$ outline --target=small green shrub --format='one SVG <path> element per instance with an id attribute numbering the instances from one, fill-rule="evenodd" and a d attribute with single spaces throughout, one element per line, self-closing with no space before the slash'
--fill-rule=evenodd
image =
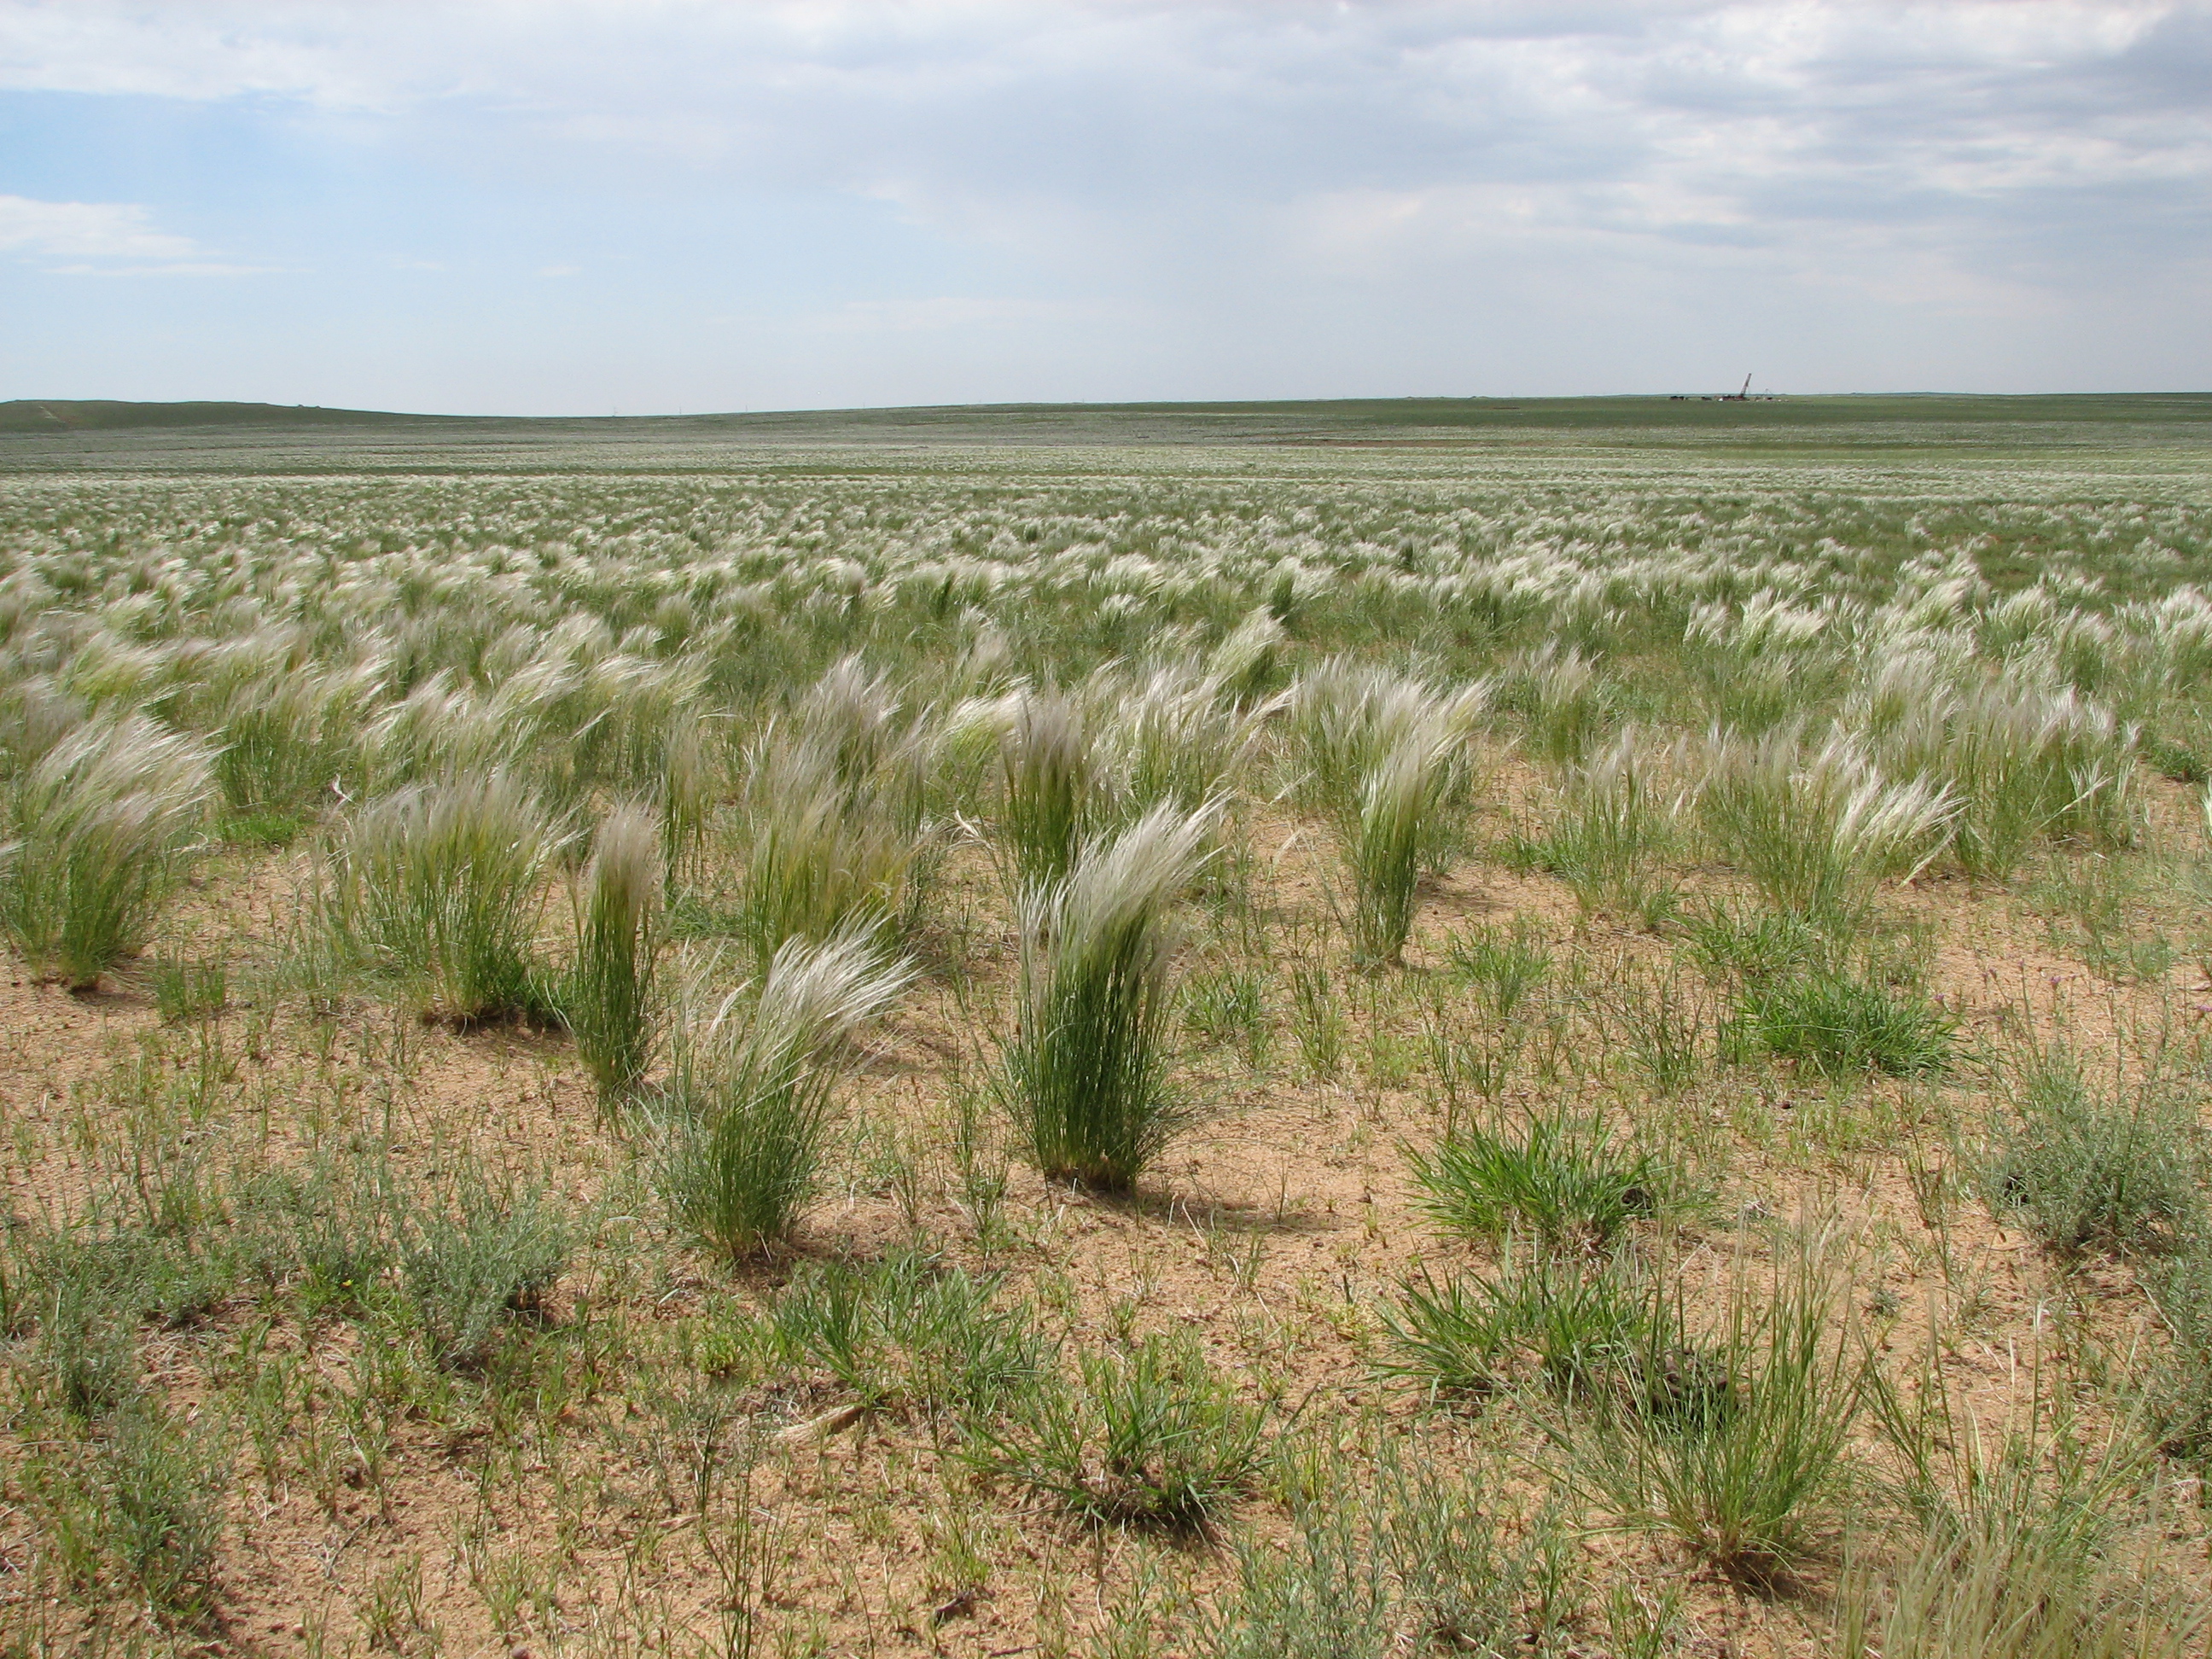
<path id="1" fill-rule="evenodd" d="M 1097 1523 L 1199 1527 L 1215 1518 L 1250 1478 L 1259 1462 L 1263 1418 L 1206 1359 L 1194 1335 L 1182 1330 L 1148 1335 L 1131 1346 L 1081 1354 L 1078 1379 L 1053 1376 L 1009 1397 L 1001 1419 L 977 1425 L 974 1454 L 983 1468 L 1053 1498 L 1073 1513 Z"/>
<path id="2" fill-rule="evenodd" d="M 2173 944 L 2160 933 L 2139 931 L 2139 918 L 2145 909 L 2142 881 L 2132 862 L 2101 854 L 2078 860 L 2051 862 L 2030 889 L 2027 900 L 2042 918 L 2053 946 L 2076 956 L 2093 970 L 2120 984 L 2152 981 L 2164 977 L 2178 955 Z"/>
<path id="3" fill-rule="evenodd" d="M 2008 1109 L 1991 1115 L 1981 1180 L 1993 1209 L 2018 1217 L 2046 1248 L 2068 1255 L 2098 1249 L 2154 1253 L 2169 1249 L 2198 1225 L 2203 1206 L 2198 1182 L 2201 1133 L 2189 1102 L 2168 1085 L 2154 1081 L 2139 1086 L 2123 1100 L 2092 1089 L 2070 1054 L 2054 1048 L 2030 1054 L 2008 1081 Z"/>
<path id="4" fill-rule="evenodd" d="M 1548 1243 L 1604 1246 L 1633 1220 L 1652 1217 L 1681 1200 L 1678 1178 L 1656 1153 L 1624 1147 L 1601 1117 L 1579 1115 L 1565 1106 L 1529 1112 L 1520 1123 L 1489 1127 L 1477 1122 L 1464 1125 L 1425 1152 L 1409 1152 L 1408 1161 L 1422 1194 L 1415 1201 L 1446 1231 L 1492 1240 L 1522 1231 Z"/>
<path id="5" fill-rule="evenodd" d="M 1705 1001 L 1694 988 L 1685 988 L 1678 975 L 1672 974 L 1625 988 L 1613 999 L 1612 1012 L 1631 1064 L 1656 1093 L 1666 1096 L 1679 1095 L 1695 1082 L 1705 1068 L 1711 1019 Z"/>
<path id="6" fill-rule="evenodd" d="M 141 1224 L 88 1224 L 33 1237 L 10 1270 L 9 1296 L 19 1319 L 35 1318 L 39 1324 L 31 1370 L 46 1391 L 76 1417 L 100 1417 L 136 1396 L 139 1368 L 137 1337 L 144 1321 L 179 1328 L 200 1321 L 230 1295 L 237 1279 L 234 1261 L 198 1247 L 191 1238 Z"/>
<path id="7" fill-rule="evenodd" d="M 1725 1037 L 1738 1052 L 1759 1051 L 1794 1059 L 1825 1075 L 1839 1076 L 1875 1072 L 1903 1077 L 1942 1072 L 1950 1062 L 1958 1024 L 1948 1011 L 1911 989 L 1895 989 L 1858 977 L 1818 970 L 1801 977 L 1779 978 L 1747 987 Z"/>
<path id="8" fill-rule="evenodd" d="M 1341 1069 L 1346 1042 L 1346 1018 L 1327 966 L 1320 961 L 1306 960 L 1294 963 L 1291 971 L 1292 1032 L 1298 1047 L 1302 1066 L 1308 1076 L 1321 1080 L 1334 1079 Z"/>
<path id="9" fill-rule="evenodd" d="M 466 1179 L 449 1194 L 436 1194 L 406 1222 L 398 1258 L 403 1280 L 434 1362 L 449 1370 L 479 1370 L 490 1360 L 511 1321 L 542 1319 L 545 1297 L 565 1267 L 571 1249 L 571 1230 L 538 1190 L 514 1182 L 498 1191 L 479 1179 Z"/>

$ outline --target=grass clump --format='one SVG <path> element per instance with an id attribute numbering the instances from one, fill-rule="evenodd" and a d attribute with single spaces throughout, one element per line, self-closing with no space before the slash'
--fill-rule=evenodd
<path id="1" fill-rule="evenodd" d="M 1094 836 L 1109 817 L 1110 796 L 1104 769 L 1082 705 L 1068 696 L 1024 690 L 1010 697 L 998 739 L 1001 795 L 997 834 L 1008 866 L 1010 890 L 1018 895 L 1042 890 L 1066 878 L 1088 839 Z"/>
<path id="2" fill-rule="evenodd" d="M 1473 785 L 1470 741 L 1490 690 L 1485 683 L 1445 692 L 1417 680 L 1334 662 L 1306 678 L 1291 695 L 1291 732 L 1305 768 L 1295 788 L 1306 805 L 1323 813 L 1334 829 L 1350 888 L 1350 936 L 1355 963 L 1370 967 L 1396 963 L 1409 931 L 1421 876 L 1443 867 L 1466 833 L 1460 821 Z"/>
<path id="3" fill-rule="evenodd" d="M 1492 1015 L 1500 1021 L 1510 1021 L 1550 975 L 1553 959 L 1537 927 L 1524 916 L 1516 918 L 1510 930 L 1480 924 L 1455 932 L 1445 943 L 1451 969 L 1475 987 Z"/>
<path id="4" fill-rule="evenodd" d="M 1260 1459 L 1263 1413 L 1240 1399 L 1232 1383 L 1210 1364 L 1192 1333 L 1151 1333 L 1131 1346 L 1083 1353 L 1075 1379 L 1055 1376 L 1010 1397 L 1003 1419 L 978 1427 L 975 1456 L 987 1470 L 1052 1498 L 1070 1512 L 1094 1523 L 1199 1527 L 1214 1520 L 1253 1474 Z"/>
<path id="5" fill-rule="evenodd" d="M 1558 810 L 1544 835 L 1509 840 L 1503 851 L 1509 865 L 1553 874 L 1568 884 L 1584 911 L 1612 911 L 1636 917 L 1647 927 L 1656 927 L 1674 908 L 1677 890 L 1662 868 L 1679 839 L 1678 804 L 1663 787 L 1652 755 L 1642 734 L 1629 729 L 1601 750 L 1563 771 Z"/>
<path id="6" fill-rule="evenodd" d="M 853 1032 L 890 1007 L 908 983 L 906 963 L 885 963 L 872 939 L 848 934 L 823 944 L 793 939 L 779 949 L 757 994 L 733 992 L 711 1015 L 679 1032 L 659 1176 L 678 1223 L 720 1254 L 733 1258 L 752 1255 L 787 1237 L 815 1187 L 838 1083 L 850 1059 L 845 1042 Z"/>
<path id="7" fill-rule="evenodd" d="M 181 955 L 166 951 L 157 955 L 147 967 L 144 981 L 163 1024 L 172 1025 L 210 1018 L 223 1011 L 228 1000 L 228 973 L 222 961 L 194 961 Z"/>
<path id="8" fill-rule="evenodd" d="M 1794 726 L 1752 739 L 1722 731 L 1709 739 L 1695 799 L 1708 836 L 1718 854 L 1740 867 L 1770 903 L 1830 922 L 1847 922 L 1862 914 L 1878 880 L 1917 873 L 1942 850 L 1959 809 L 1958 798 L 1927 778 L 1894 783 L 1882 775 L 1846 736 L 1835 732 L 1808 753 Z"/>
<path id="9" fill-rule="evenodd" d="M 2186 1097 L 2156 1079 L 2138 1085 L 2122 1098 L 2093 1087 L 2071 1054 L 2056 1046 L 2031 1053 L 2007 1080 L 2008 1107 L 1991 1115 L 1982 1181 L 1994 1210 L 2018 1218 L 2045 1248 L 2065 1255 L 2095 1250 L 2151 1253 L 2170 1249 L 2192 1233 L 2202 1221 L 2200 1128 Z"/>
<path id="10" fill-rule="evenodd" d="M 611 814 L 599 828 L 577 907 L 576 957 L 562 985 L 561 1013 L 603 1103 L 617 1102 L 635 1091 L 653 1060 L 655 1044 L 653 1007 L 659 952 L 659 828 L 643 811 L 623 807 Z"/>
<path id="11" fill-rule="evenodd" d="M 1739 1052 L 1762 1052 L 1793 1060 L 1826 1076 L 1844 1076 L 1876 1073 L 1896 1076 L 1923 1075 L 1942 1071 L 1950 1063 L 1958 1024 L 1947 1011 L 1911 988 L 1895 988 L 1845 972 L 1821 968 L 1798 976 L 1778 975 L 1744 987 L 1725 1038 Z"/>
<path id="12" fill-rule="evenodd" d="M 1596 1409 L 1551 1429 L 1577 1485 L 1613 1513 L 1620 1528 L 1669 1534 L 1700 1559 L 1741 1582 L 1766 1589 L 1790 1582 L 1833 1540 L 1850 1483 L 1849 1441 L 1865 1399 L 1868 1372 L 1833 1322 L 1835 1291 L 1813 1264 L 1789 1264 L 1769 1294 L 1735 1293 L 1716 1332 L 1692 1334 L 1676 1318 L 1657 1322 L 1624 1387 L 1592 1401 Z"/>
<path id="13" fill-rule="evenodd" d="M 745 793 L 747 843 L 740 927 L 763 970 L 785 943 L 796 939 L 818 943 L 858 930 L 886 933 L 902 913 L 917 852 L 919 826 L 895 813 L 873 771 L 859 771 L 829 742 L 771 731 L 754 746 Z"/>
<path id="14" fill-rule="evenodd" d="M 356 815 L 340 842 L 334 873 L 333 924 L 349 950 L 388 973 L 422 1000 L 426 1013 L 465 1024 L 544 1012 L 533 951 L 544 878 L 562 843 L 528 793 L 507 773 L 493 773 L 475 780 L 412 787 L 370 804 Z"/>
<path id="15" fill-rule="evenodd" d="M 1428 1152 L 1407 1154 L 1421 1196 L 1416 1200 L 1442 1229 L 1465 1237 L 1492 1240 L 1521 1232 L 1550 1244 L 1602 1247 L 1634 1220 L 1650 1218 L 1682 1201 L 1677 1176 L 1656 1153 L 1624 1146 L 1601 1115 L 1583 1115 L 1560 1106 L 1529 1113 L 1518 1124 L 1464 1124 Z"/>
<path id="16" fill-rule="evenodd" d="M 1835 1659 L 1874 1659 L 1900 1654 L 1951 1659 L 2173 1659 L 2202 1653 L 2208 1614 L 2204 1606 L 2158 1569 L 2146 1543 L 2161 1520 L 2157 1502 L 2142 1492 L 2142 1466 L 2124 1442 L 2098 1451 L 2057 1443 L 2042 1457 L 2033 1444 L 2009 1439 L 1995 1457 L 1985 1457 L 1965 1436 L 1958 1491 L 1937 1492 L 1923 1540 L 1886 1571 L 1863 1569 L 1845 1576 L 1832 1648 Z"/>
<path id="17" fill-rule="evenodd" d="M 2185 1247 L 2153 1267 L 2147 1288 L 2167 1333 L 2167 1347 L 2155 1370 L 2152 1397 L 2161 1451 L 2204 1468 L 2212 1466 L 2212 1243 L 2200 1231 L 2189 1237 Z"/>
<path id="18" fill-rule="evenodd" d="M 1518 1516 L 1500 1503 L 1497 1482 L 1488 1471 L 1445 1470 L 1386 1446 L 1376 1468 L 1358 1476 L 1330 1466 L 1293 1499 L 1291 1535 L 1280 1543 L 1239 1542 L 1234 1582 L 1201 1609 L 1191 1651 L 1203 1659 L 1382 1659 L 1410 1652 L 1564 1653 L 1578 1601 L 1570 1536 L 1550 1513 Z"/>
<path id="19" fill-rule="evenodd" d="M 223 1529 L 222 1492 L 230 1455 L 220 1431 L 210 1425 L 180 1423 L 155 1400 L 140 1398 L 117 1413 L 95 1441 L 51 1437 L 20 1465 L 12 1496 L 29 1514 L 40 1555 L 52 1561 L 75 1598 L 117 1608 L 131 1601 L 168 1632 L 197 1632 L 216 1614 L 220 1589 L 218 1552 Z"/>
<path id="20" fill-rule="evenodd" d="M 74 990 L 91 990 L 111 969 L 143 948 L 160 911 L 183 878 L 188 856 L 215 791 L 210 751 L 198 741 L 136 714 L 79 726 L 60 737 L 8 790 L 0 848 L 0 925 L 38 973 L 58 978 Z"/>
<path id="21" fill-rule="evenodd" d="M 1615 1254 L 1594 1265 L 1586 1255 L 1538 1250 L 1508 1255 L 1494 1279 L 1455 1275 L 1440 1282 L 1426 1271 L 1401 1285 L 1398 1304 L 1382 1311 L 1395 1352 L 1378 1368 L 1383 1374 L 1413 1381 L 1431 1395 L 1478 1400 L 1508 1390 L 1534 1374 L 1567 1398 L 1586 1393 L 1623 1372 L 1649 1346 L 1653 1314 L 1652 1288 L 1631 1257 Z"/>
<path id="22" fill-rule="evenodd" d="M 1213 814 L 1184 814 L 1164 805 L 1113 837 L 1091 842 L 1066 878 L 1025 892 L 1021 908 L 1022 955 L 1018 1028 L 1006 1050 L 1001 1086 L 1009 1111 L 1046 1177 L 1115 1191 L 1130 1186 L 1190 1115 L 1170 1090 L 1170 1026 L 1176 1010 L 1174 902 L 1199 872 Z"/>
<path id="23" fill-rule="evenodd" d="M 901 1250 L 878 1262 L 859 1266 L 823 1262 L 797 1276 L 775 1304 L 770 1319 L 770 1336 L 780 1355 L 826 1372 L 866 1408 L 943 1414 L 963 1424 L 989 1417 L 1012 1395 L 1034 1384 L 1048 1369 L 1051 1354 L 1026 1305 L 1000 1306 L 998 1279 L 943 1263 L 917 1251 Z"/>
<path id="24" fill-rule="evenodd" d="M 1955 856 L 1969 875 L 2002 880 L 2014 872 L 2039 836 L 2073 836 L 2106 846 L 2126 846 L 2134 840 L 2134 729 L 2121 725 L 2110 710 L 2033 670 L 1993 672 L 1966 686 L 1933 664 L 1907 656 L 1875 686 L 1869 726 L 1878 750 L 1893 775 L 1938 785 L 1957 803 L 1953 840 Z"/>

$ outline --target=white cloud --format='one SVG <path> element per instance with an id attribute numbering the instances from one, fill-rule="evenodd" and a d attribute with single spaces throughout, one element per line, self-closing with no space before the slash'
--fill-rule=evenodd
<path id="1" fill-rule="evenodd" d="M 2135 329 L 2142 362 L 2212 374 L 2212 332 L 2184 300 L 2212 252 L 2212 6 L 2207 0 L 0 0 L 0 88 L 231 102 L 325 146 L 408 158 L 434 186 L 580 205 L 524 268 L 582 248 L 599 286 L 683 269 L 680 235 L 631 266 L 588 240 L 592 198 L 683 201 L 690 220 L 741 241 L 749 203 L 873 203 L 901 229 L 847 261 L 831 231 L 814 253 L 822 292 L 770 301 L 744 283 L 786 251 L 764 240 L 698 314 L 755 304 L 865 365 L 872 336 L 959 365 L 981 344 L 1021 340 L 1122 367 L 1158 362 L 1206 391 L 1291 356 L 1327 392 L 1331 374 L 1424 373 L 1468 317 L 1505 319 L 1543 371 L 1585 352 L 1599 380 L 1650 339 L 1827 341 L 1846 365 L 1864 339 L 1973 340 L 1972 350 L 2021 350 L 2019 319 L 2066 318 L 2081 342 Z M 149 269 L 206 261 L 128 205 L 0 204 L 0 249 Z M 415 225 L 467 223 L 453 211 L 374 227 L 380 260 L 467 270 L 465 230 L 434 246 Z M 919 246 L 957 270 L 901 264 Z M 1486 344 L 1457 362 L 1502 362 Z"/>
<path id="2" fill-rule="evenodd" d="M 190 239 L 161 232 L 153 228 L 148 209 L 138 204 L 45 202 L 16 196 L 0 196 L 0 251 L 24 255 L 120 260 L 179 260 L 198 252 Z"/>

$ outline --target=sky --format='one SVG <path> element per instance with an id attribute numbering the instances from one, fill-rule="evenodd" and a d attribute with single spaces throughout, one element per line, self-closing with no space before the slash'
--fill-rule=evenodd
<path id="1" fill-rule="evenodd" d="M 232 399 L 459 413 L 600 415 L 950 404 L 1714 392 L 1978 392 L 2212 390 L 2212 4 L 2126 0 L 0 0 L 0 397 Z"/>

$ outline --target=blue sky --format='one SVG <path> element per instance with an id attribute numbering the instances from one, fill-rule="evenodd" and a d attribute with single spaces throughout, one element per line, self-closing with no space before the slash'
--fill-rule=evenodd
<path id="1" fill-rule="evenodd" d="M 927 403 L 1656 392 L 1753 383 L 1782 390 L 2212 390 L 2212 5 L 2160 3 L 1392 0 L 1383 3 L 700 3 L 696 0 L 0 1 L 0 397 L 213 398 L 464 412 L 635 413 Z"/>

